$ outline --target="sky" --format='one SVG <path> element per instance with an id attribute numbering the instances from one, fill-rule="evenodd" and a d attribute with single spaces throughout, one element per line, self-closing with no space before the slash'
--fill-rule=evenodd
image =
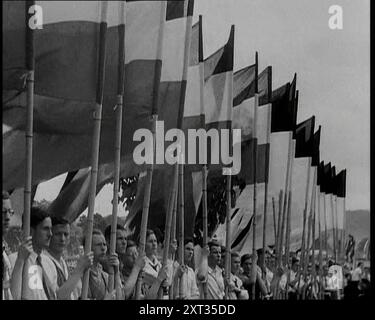
<path id="1" fill-rule="evenodd" d="M 333 1 L 320 0 L 195 0 L 193 22 L 197 22 L 199 13 L 203 16 L 204 57 L 209 56 L 227 41 L 231 25 L 235 23 L 235 71 L 241 68 L 254 63 L 256 50 L 259 56 L 259 72 L 269 65 L 272 65 L 272 87 L 276 88 L 292 80 L 294 73 L 297 72 L 297 89 L 299 90 L 298 123 L 315 114 L 316 126 L 321 125 L 320 158 L 326 163 L 330 162 L 336 166 L 336 173 L 343 169 L 347 168 L 347 186 L 346 209 L 351 210 L 370 208 L 370 1 L 337 0 Z M 64 180 L 64 175 L 39 185 L 35 199 L 54 200 Z M 95 211 L 104 215 L 111 214 L 112 185 L 107 185 L 97 196 Z M 343 11 L 343 30 L 330 30 L 328 23 L 330 16 L 329 9 L 330 5 L 340 5 Z M 121 206 L 119 216 L 125 215 L 125 211 Z"/>

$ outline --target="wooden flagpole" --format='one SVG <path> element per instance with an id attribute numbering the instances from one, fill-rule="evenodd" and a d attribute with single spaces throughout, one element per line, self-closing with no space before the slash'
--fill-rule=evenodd
<path id="1" fill-rule="evenodd" d="M 346 205 L 345 201 L 346 199 L 344 196 L 343 201 L 343 236 L 342 234 L 343 239 L 342 242 L 343 250 L 344 262 L 345 260 L 345 253 L 346 255 L 345 249 L 346 233 Z"/>
<path id="2" fill-rule="evenodd" d="M 182 81 L 182 87 L 179 104 L 179 109 L 178 128 L 181 129 L 183 124 L 184 110 L 187 78 L 188 72 L 191 39 L 192 25 L 192 16 L 193 15 L 189 16 L 188 11 L 189 6 L 194 4 L 189 2 L 192 0 L 185 0 L 184 6 L 184 10 L 186 18 L 185 31 L 184 58 L 183 64 Z M 180 178 L 179 184 L 180 184 L 180 223 L 179 246 L 179 253 L 180 265 L 184 265 L 184 222 L 185 218 L 184 211 L 184 167 L 185 151 L 181 147 L 181 152 L 180 154 L 181 158 L 179 166 L 178 174 Z M 179 297 L 183 296 L 185 290 L 184 285 L 184 281 L 180 281 L 179 286 Z"/>
<path id="3" fill-rule="evenodd" d="M 333 194 L 331 192 L 330 196 L 331 212 L 332 227 L 333 243 L 333 257 L 336 264 L 336 253 L 337 247 L 335 233 L 334 208 L 333 198 Z"/>
<path id="4" fill-rule="evenodd" d="M 335 194 L 334 200 L 334 204 L 335 220 L 336 222 L 335 227 L 336 231 L 335 234 L 336 238 L 337 250 L 335 256 L 335 260 L 337 264 L 338 262 L 338 261 L 340 250 L 339 232 L 338 226 L 338 222 L 337 205 L 337 197 Z"/>
<path id="5" fill-rule="evenodd" d="M 290 244 L 291 224 L 292 196 L 293 174 L 293 168 L 295 153 L 295 145 L 296 141 L 293 139 L 291 140 L 292 146 L 291 152 L 290 171 L 289 190 L 287 210 L 287 219 L 286 242 L 286 248 L 285 252 L 286 256 L 286 260 L 287 266 L 289 262 L 290 248 Z M 290 273 L 288 272 L 286 288 L 286 298 L 288 298 L 288 291 L 290 280 Z"/>
<path id="6" fill-rule="evenodd" d="M 173 202 L 172 220 L 171 231 L 171 241 L 173 242 L 177 241 L 176 234 L 177 207 L 178 187 L 178 172 L 177 173 L 177 179 L 176 183 L 177 189 L 174 195 Z M 174 299 L 174 288 L 173 284 L 170 288 L 169 294 L 170 300 Z M 173 254 L 172 259 L 174 262 L 175 258 L 175 254 Z M 178 170 L 178 166 L 177 165 L 177 170 Z"/>
<path id="7" fill-rule="evenodd" d="M 282 254 L 283 250 L 283 243 L 285 227 L 286 219 L 286 213 L 287 205 L 288 193 L 290 182 L 292 157 L 293 149 L 292 133 L 290 131 L 289 141 L 288 152 L 287 167 L 285 183 L 285 191 L 283 199 L 282 215 L 281 222 L 280 241 L 279 245 L 280 255 L 279 267 L 281 267 L 283 264 Z"/>
<path id="8" fill-rule="evenodd" d="M 208 242 L 208 235 L 207 204 L 207 177 L 208 173 L 207 158 L 207 150 L 206 145 L 202 144 L 201 143 L 202 149 L 201 151 L 204 156 L 205 162 L 202 167 L 202 211 L 203 233 L 203 238 L 202 245 L 204 249 L 207 246 Z M 205 112 L 204 103 L 204 75 L 203 40 L 202 15 L 199 15 L 199 66 L 200 100 L 201 126 L 201 128 L 205 128 L 205 121 L 204 116 Z M 207 287 L 207 282 L 202 283 L 203 293 L 203 298 L 206 299 L 208 294 Z"/>
<path id="9" fill-rule="evenodd" d="M 25 48 L 26 56 L 26 70 L 27 68 L 26 87 L 27 92 L 26 99 L 26 119 L 25 142 L 25 177 L 24 200 L 23 227 L 23 232 L 25 237 L 30 236 L 30 220 L 32 184 L 32 166 L 33 144 L 33 121 L 34 99 L 34 78 L 35 66 L 34 43 L 34 32 L 32 28 L 26 26 L 26 44 Z M 35 4 L 35 1 L 26 1 L 25 23 L 27 24 L 31 15 L 29 12 L 29 8 Z"/>
<path id="10" fill-rule="evenodd" d="M 281 221 L 282 211 L 283 191 L 284 190 L 280 189 L 279 196 L 279 202 L 278 219 L 277 232 L 276 251 L 276 267 L 280 267 L 281 254 L 279 249 L 279 245 L 281 240 L 280 238 L 281 236 Z M 274 293 L 274 299 L 278 299 L 279 291 L 279 286 L 276 286 Z"/>
<path id="11" fill-rule="evenodd" d="M 167 266 L 168 263 L 169 249 L 171 241 L 172 225 L 174 207 L 176 194 L 177 194 L 178 180 L 178 166 L 177 162 L 174 166 L 173 171 L 173 181 L 172 188 L 168 201 L 168 209 L 166 217 L 166 222 L 164 234 L 164 246 L 162 264 L 163 268 Z M 159 290 L 158 293 L 158 298 L 161 299 L 163 298 L 163 290 Z"/>
<path id="12" fill-rule="evenodd" d="M 273 216 L 274 232 L 275 246 L 275 250 L 277 247 L 277 234 L 276 217 L 275 200 L 273 196 L 272 198 L 272 202 Z"/>
<path id="13" fill-rule="evenodd" d="M 312 223 L 312 281 L 313 279 L 312 284 L 314 287 L 315 289 L 316 280 L 317 276 L 316 272 L 315 257 L 315 248 L 316 250 L 315 240 L 316 220 L 316 179 L 315 182 L 313 186 L 314 192 L 313 214 Z"/>
<path id="14" fill-rule="evenodd" d="M 253 177 L 254 181 L 253 188 L 253 229 L 253 244 L 252 249 L 253 257 L 255 257 L 256 251 L 256 227 L 257 197 L 257 148 L 258 150 L 257 144 L 258 144 L 256 124 L 257 122 L 257 115 L 258 111 L 257 111 L 259 103 L 258 84 L 258 52 L 256 52 L 255 57 L 255 84 L 254 107 L 254 121 L 253 134 L 254 138 L 253 159 L 254 163 L 253 164 Z M 252 299 L 255 300 L 255 284 L 252 287 Z"/>
<path id="15" fill-rule="evenodd" d="M 121 141 L 122 129 L 123 107 L 123 100 L 125 77 L 125 2 L 123 1 L 119 3 L 119 24 L 118 28 L 119 36 L 119 50 L 118 73 L 117 103 L 115 109 L 116 126 L 114 154 L 114 182 L 113 189 L 112 214 L 110 244 L 110 254 L 114 254 L 116 250 L 117 217 L 118 213 L 118 198 L 120 174 L 121 158 Z M 112 266 L 109 270 L 109 279 L 108 286 L 111 293 L 115 287 L 117 294 L 120 283 L 115 284 L 114 269 Z"/>
<path id="16" fill-rule="evenodd" d="M 179 254 L 179 263 L 180 265 L 184 265 L 184 245 L 183 247 L 184 239 L 184 171 L 184 166 L 183 164 L 179 164 L 179 189 L 178 193 L 179 197 L 179 237 L 178 235 L 179 243 L 179 248 L 178 246 Z M 183 283 L 184 282 L 180 281 L 179 288 L 179 296 L 183 296 L 183 289 L 184 291 Z"/>
<path id="17" fill-rule="evenodd" d="M 307 232 L 305 256 L 303 271 L 303 276 L 305 280 L 307 276 L 307 269 L 309 262 L 310 243 L 310 239 L 313 227 L 313 223 L 314 205 L 315 198 L 314 193 L 315 190 L 314 187 L 316 183 L 317 173 L 316 167 L 311 167 L 314 171 L 313 182 L 311 193 L 310 210 L 308 220 L 308 228 Z M 302 299 L 304 300 L 306 291 L 304 290 L 303 289 L 302 295 Z"/>
<path id="18" fill-rule="evenodd" d="M 310 180 L 311 168 L 311 157 L 308 158 L 307 173 L 307 180 L 305 198 L 305 202 L 303 216 L 303 228 L 302 235 L 301 254 L 301 265 L 300 269 L 303 273 L 304 268 L 305 254 L 305 239 L 306 229 L 307 209 L 307 203 Z M 299 286 L 301 277 L 301 273 L 299 276 L 298 283 L 298 288 Z"/>
<path id="19" fill-rule="evenodd" d="M 292 202 L 291 204 L 292 196 L 291 192 L 292 188 L 292 180 L 293 174 L 292 176 L 295 148 L 295 140 L 292 139 L 292 154 L 291 161 L 290 165 L 291 165 L 289 181 L 287 211 L 286 223 L 286 227 L 285 244 L 286 248 L 285 252 L 286 256 L 286 263 L 288 266 L 289 260 L 290 246 L 290 242 L 291 222 L 291 208 Z"/>
<path id="20" fill-rule="evenodd" d="M 231 167 L 222 167 L 223 173 L 226 172 L 226 244 L 225 267 L 225 278 L 228 285 L 230 281 L 231 259 L 231 227 L 231 203 L 232 181 L 232 174 Z M 232 126 L 233 98 L 233 69 L 232 73 L 229 78 L 228 87 L 228 95 L 227 104 L 229 107 L 229 149 L 229 154 L 233 154 L 232 144 L 233 138 Z M 229 299 L 229 289 L 227 285 L 225 288 L 225 295 L 226 299 Z M 233 24 L 231 27 L 230 35 L 234 37 L 235 27 Z M 233 55 L 232 54 L 231 59 L 233 59 Z M 232 61 L 232 67 L 233 65 L 233 60 Z"/>
<path id="21" fill-rule="evenodd" d="M 87 231 L 85 241 L 85 254 L 88 254 L 91 250 L 92 241 L 93 221 L 95 203 L 97 180 L 98 170 L 99 154 L 100 136 L 101 126 L 102 108 L 105 73 L 106 49 L 107 25 L 107 20 L 108 2 L 101 2 L 100 41 L 98 69 L 97 95 L 96 99 L 95 110 L 93 116 L 94 123 L 92 145 L 91 173 L 90 178 L 90 186 L 87 221 Z M 89 278 L 90 268 L 84 274 L 82 286 L 82 301 L 87 299 L 89 283 Z"/>
<path id="22" fill-rule="evenodd" d="M 324 206 L 324 210 L 325 226 L 325 243 L 326 257 L 326 261 L 327 263 L 329 259 L 328 252 L 328 236 L 327 223 L 327 219 L 326 204 L 326 200 L 325 193 L 323 194 Z"/>
<path id="23" fill-rule="evenodd" d="M 148 220 L 149 208 L 151 195 L 152 179 L 153 172 L 154 166 L 155 155 L 156 139 L 156 124 L 158 117 L 158 101 L 160 80 L 161 68 L 161 64 L 156 64 L 155 68 L 155 72 L 153 92 L 152 119 L 152 135 L 153 139 L 152 146 L 152 155 L 153 159 L 151 165 L 148 166 L 147 171 L 147 177 L 143 205 L 141 225 L 140 231 L 139 252 L 142 256 L 145 252 L 146 235 Z M 160 27 L 158 37 L 157 60 L 162 60 L 162 53 L 164 33 L 164 27 L 166 15 L 166 2 L 161 2 L 160 19 Z M 140 301 L 141 289 L 142 281 L 140 277 L 137 280 L 136 286 L 135 299 Z"/>
<path id="24" fill-rule="evenodd" d="M 322 249 L 323 251 L 322 238 L 322 229 L 321 224 L 322 226 L 321 215 L 321 205 L 320 207 L 321 201 L 321 193 L 319 189 L 317 190 L 318 194 L 318 217 L 319 225 L 318 229 L 319 235 L 319 270 L 320 290 L 320 299 L 322 299 L 324 298 L 323 285 L 323 256 Z"/>
<path id="25" fill-rule="evenodd" d="M 269 166 L 269 152 L 264 160 L 265 162 L 265 188 L 264 203 L 263 226 L 263 252 L 261 264 L 265 268 L 265 263 L 266 241 L 266 234 L 267 216 L 268 194 L 268 188 Z M 272 96 L 272 68 L 273 67 L 269 66 L 268 89 L 268 99 L 269 107 L 268 105 L 267 132 L 267 138 L 266 142 L 268 147 L 270 144 L 271 123 L 272 115 L 272 106 L 271 102 Z M 264 280 L 267 274 L 263 273 Z"/>
<path id="26" fill-rule="evenodd" d="M 282 211 L 282 207 L 284 192 L 281 188 L 279 194 L 278 220 L 277 229 L 277 245 L 276 249 L 277 261 L 277 266 L 280 266 L 280 258 L 281 260 L 280 251 L 280 246 L 281 238 L 280 240 L 281 234 L 281 225 Z"/>

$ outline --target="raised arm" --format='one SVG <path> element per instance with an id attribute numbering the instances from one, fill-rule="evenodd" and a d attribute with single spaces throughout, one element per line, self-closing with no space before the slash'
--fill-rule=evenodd
<path id="1" fill-rule="evenodd" d="M 32 241 L 32 237 L 30 236 L 25 238 L 20 247 L 18 252 L 16 261 L 13 270 L 11 277 L 11 282 L 10 287 L 12 296 L 14 300 L 21 300 L 22 295 L 23 272 L 25 262 L 29 255 L 33 252 Z"/>
<path id="2" fill-rule="evenodd" d="M 92 266 L 93 260 L 93 252 L 90 252 L 90 253 L 82 255 L 79 259 L 76 267 L 68 279 L 57 291 L 57 298 L 60 300 L 70 300 L 71 294 L 77 287 L 82 278 L 84 273 L 88 268 Z"/>

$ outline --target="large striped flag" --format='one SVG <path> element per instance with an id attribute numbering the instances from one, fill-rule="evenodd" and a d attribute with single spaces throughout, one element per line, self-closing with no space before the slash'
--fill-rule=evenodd
<path id="1" fill-rule="evenodd" d="M 241 171 L 237 177 L 244 183 L 245 187 L 240 193 L 236 201 L 236 203 L 231 215 L 231 232 L 232 236 L 231 249 L 238 251 L 242 253 L 249 251 L 252 247 L 252 238 L 253 206 L 254 184 L 255 180 L 254 173 L 254 148 L 257 148 L 256 176 L 257 198 L 256 218 L 257 222 L 256 235 L 256 242 L 257 248 L 262 246 L 263 225 L 262 223 L 263 217 L 265 190 L 265 185 L 268 180 L 269 148 L 269 142 L 271 122 L 271 67 L 268 67 L 258 75 L 258 83 L 259 101 L 263 102 L 255 109 L 254 99 L 255 91 L 255 64 L 237 71 L 234 75 L 233 128 L 240 128 L 242 132 Z M 219 226 L 216 232 L 216 237 L 223 240 L 225 233 L 225 223 Z M 256 127 L 256 136 L 254 136 L 254 128 Z"/>
<path id="2" fill-rule="evenodd" d="M 161 73 L 161 80 L 158 93 L 159 119 L 164 120 L 166 129 L 176 127 L 179 115 L 179 105 L 180 97 L 184 92 L 186 85 L 182 79 L 186 33 L 187 19 L 192 17 L 193 1 L 172 2 L 168 0 L 165 15 L 163 47 L 161 59 L 163 63 L 161 70 L 156 71 L 161 61 L 152 64 L 155 71 Z M 121 173 L 122 177 L 135 175 L 141 168 L 134 165 L 131 145 L 136 145 L 132 142 L 133 132 L 138 128 L 150 128 L 150 120 L 153 92 L 153 83 L 146 84 L 150 70 L 142 69 L 142 60 L 145 66 L 153 62 L 149 60 L 141 59 L 132 61 L 126 65 L 126 80 L 123 123 Z M 57 215 L 64 215 L 72 222 L 87 206 L 89 169 L 81 169 L 72 181 L 73 183 L 62 191 L 51 207 Z M 128 33 L 132 31 L 139 32 L 131 28 L 133 24 L 140 25 L 143 18 L 148 22 L 138 28 L 142 33 L 138 35 L 138 42 L 134 38 L 134 48 L 140 51 L 148 46 L 152 47 L 152 43 L 143 43 L 143 41 L 156 41 L 152 39 L 146 40 L 149 35 L 142 37 L 148 26 L 153 33 L 152 25 L 149 25 L 154 18 L 146 16 L 156 14 L 160 25 L 160 8 L 162 8 L 160 1 L 135 1 L 128 5 L 127 17 Z M 102 163 L 99 167 L 97 193 L 107 183 L 113 181 L 113 158 L 114 152 L 113 139 L 114 135 L 113 114 L 103 119 L 100 154 Z M 129 39 L 129 55 L 132 51 L 132 43 Z M 133 72 L 127 71 L 130 65 L 134 66 Z M 145 85 L 149 86 L 149 92 L 142 89 Z M 144 101 L 136 101 L 137 97 Z M 137 56 L 132 53 L 134 60 Z M 147 73 L 143 78 L 143 71 Z M 104 163 L 106 158 L 110 162 Z M 147 7 L 148 2 L 152 7 Z M 146 99 L 151 99 L 149 104 Z M 133 82 L 131 77 L 135 78 Z M 124 144 L 126 149 L 124 153 Z"/>
<path id="3" fill-rule="evenodd" d="M 229 38 L 226 44 L 204 60 L 204 102 L 205 122 L 206 130 L 215 129 L 220 133 L 223 130 L 231 128 L 232 118 L 232 107 L 233 105 L 232 96 L 229 92 L 233 90 L 233 74 L 234 40 L 234 27 L 232 25 Z M 221 157 L 215 162 L 212 154 L 221 155 L 221 142 L 215 134 L 213 138 L 207 141 L 207 148 L 208 152 L 207 157 L 208 165 L 209 169 L 221 169 L 222 166 Z"/>
<path id="4" fill-rule="evenodd" d="M 54 76 L 53 82 L 59 83 L 62 76 L 64 85 L 57 86 L 63 90 L 71 85 L 76 89 L 67 90 L 70 95 L 56 94 L 48 85 L 52 80 L 45 80 L 40 72 L 36 71 L 36 89 L 34 114 L 33 185 L 62 173 L 88 167 L 90 162 L 93 105 L 89 93 L 96 88 L 83 89 L 93 78 L 92 74 L 96 70 L 85 73 L 75 63 L 74 56 L 78 55 L 94 68 L 97 54 L 90 55 L 88 51 L 83 55 L 78 43 L 89 45 L 89 40 L 83 42 L 79 32 L 65 38 L 66 33 L 75 29 L 64 29 L 68 25 L 74 25 L 81 31 L 87 29 L 94 30 L 94 12 L 101 2 L 51 2 L 42 3 L 44 24 L 42 29 L 35 29 L 36 42 L 49 29 L 49 35 L 59 41 L 50 41 L 57 47 L 48 47 L 48 41 L 43 43 L 44 52 L 36 51 L 36 70 L 44 65 Z M 166 121 L 166 127 L 175 127 L 178 111 L 175 102 L 183 87 L 181 76 L 183 66 L 175 62 L 184 55 L 186 17 L 192 15 L 192 1 L 188 7 L 185 1 L 126 1 L 125 59 L 126 67 L 125 96 L 122 138 L 122 161 L 127 162 L 127 170 L 122 176 L 134 175 L 139 169 L 134 163 L 132 153 L 138 142 L 132 141 L 133 133 L 139 128 L 151 128 L 150 117 L 156 92 L 158 92 L 159 119 Z M 114 113 L 113 109 L 116 103 L 118 56 L 119 6 L 123 1 L 110 1 L 108 7 L 108 30 L 106 76 L 102 120 L 99 164 L 113 162 Z M 24 159 L 24 100 L 25 93 L 23 93 L 8 101 L 3 108 L 3 143 L 4 147 L 3 160 L 3 188 L 8 189 L 23 186 Z M 78 71 L 83 76 L 87 76 L 91 80 L 75 82 L 75 76 L 67 80 L 65 76 Z M 73 52 L 64 53 L 72 46 L 62 44 L 77 41 L 77 45 L 72 47 Z M 163 34 L 164 40 L 161 48 L 159 39 Z M 59 70 L 51 68 L 55 66 L 63 65 Z M 82 97 L 72 96 L 76 93 L 82 93 Z M 162 57 L 157 57 L 160 50 L 164 53 Z M 155 83 L 159 84 L 159 90 L 155 91 Z M 71 67 L 76 71 L 64 70 Z M 60 75 L 61 68 L 65 71 Z"/>
<path id="5" fill-rule="evenodd" d="M 301 247 L 303 228 L 304 216 L 305 214 L 305 229 L 306 235 L 308 217 L 310 210 L 312 188 L 314 179 L 314 171 L 311 166 L 312 162 L 314 137 L 315 116 L 312 117 L 304 121 L 297 125 L 295 132 L 296 145 L 295 150 L 295 156 L 292 169 L 291 200 L 290 231 L 290 250 L 294 251 Z"/>

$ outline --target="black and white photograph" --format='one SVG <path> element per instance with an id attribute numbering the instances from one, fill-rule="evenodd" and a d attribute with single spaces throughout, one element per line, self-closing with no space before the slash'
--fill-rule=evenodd
<path id="1" fill-rule="evenodd" d="M 2 300 L 146 300 L 134 312 L 142 317 L 180 317 L 190 314 L 236 317 L 235 300 L 267 301 L 280 300 L 297 304 L 301 301 L 367 300 L 372 296 L 370 236 L 370 0 L 123 0 L 119 1 L 2 1 L 3 72 L 2 239 Z M 153 307 L 157 300 L 185 300 L 183 308 L 165 301 L 162 307 Z"/>

